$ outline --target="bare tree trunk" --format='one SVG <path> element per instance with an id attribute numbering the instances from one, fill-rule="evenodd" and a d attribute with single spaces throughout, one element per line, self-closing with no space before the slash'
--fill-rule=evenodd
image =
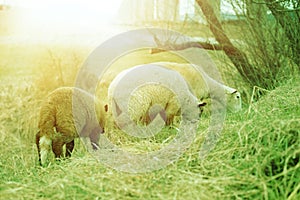
<path id="1" fill-rule="evenodd" d="M 240 50 L 233 45 L 223 29 L 222 26 L 217 17 L 212 6 L 211 5 L 210 1 L 206 0 L 196 0 L 196 2 L 199 6 L 201 8 L 202 12 L 206 19 L 208 24 L 211 31 L 214 35 L 217 41 L 220 45 L 226 54 L 235 66 L 244 79 L 250 83 L 251 84 L 253 79 L 257 79 L 257 75 L 253 75 L 250 64 L 245 53 Z"/>

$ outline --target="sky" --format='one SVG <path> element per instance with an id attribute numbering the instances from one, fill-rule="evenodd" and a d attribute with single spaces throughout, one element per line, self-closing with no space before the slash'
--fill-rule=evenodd
<path id="1" fill-rule="evenodd" d="M 19 30 L 37 33 L 63 32 L 67 33 L 68 32 L 72 33 L 77 32 L 93 32 L 101 30 L 101 28 L 112 24 L 116 18 L 123 0 L 0 0 L 0 4 L 6 4 L 25 8 L 20 15 L 16 24 Z M 192 4 L 188 3 L 184 3 L 192 0 L 181 0 L 182 5 L 181 8 L 186 10 L 179 12 L 182 14 L 184 12 L 193 12 L 194 8 Z M 229 4 L 222 4 L 223 13 L 232 14 L 229 10 Z M 187 10 L 191 8 L 191 11 Z"/>
<path id="2" fill-rule="evenodd" d="M 65 9 L 69 7 L 69 9 L 84 8 L 88 10 L 91 9 L 92 11 L 96 11 L 106 16 L 110 16 L 115 15 L 119 8 L 123 0 L 0 0 L 0 3 L 12 5 L 16 5 L 33 9 L 43 9 L 53 7 L 61 7 Z M 232 9 L 230 4 L 223 0 L 224 1 L 221 0 L 221 8 L 223 13 L 228 13 L 233 14 L 233 9 Z M 181 8 L 186 9 L 187 5 L 191 5 L 192 0 L 181 0 L 181 4 L 182 4 Z M 189 9 L 193 10 L 193 6 Z"/>
<path id="3" fill-rule="evenodd" d="M 87 32 L 95 30 L 100 30 L 100 27 L 108 25 L 112 23 L 120 7 L 122 0 L 0 0 L 2 3 L 23 8 L 16 23 L 19 30 L 30 32 L 40 33 L 51 32 Z"/>

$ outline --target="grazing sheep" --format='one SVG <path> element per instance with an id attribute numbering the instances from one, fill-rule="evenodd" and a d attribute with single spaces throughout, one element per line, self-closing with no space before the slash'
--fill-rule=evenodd
<path id="1" fill-rule="evenodd" d="M 159 113 L 162 118 L 169 126 L 173 120 L 175 116 L 180 116 L 180 105 L 178 100 L 174 93 L 171 90 L 160 84 L 148 84 L 139 87 L 131 94 L 130 99 L 128 105 L 128 112 L 131 120 L 137 123 L 147 124 L 153 120 L 158 113 Z"/>
<path id="2" fill-rule="evenodd" d="M 149 124 L 158 113 L 161 117 L 166 122 L 166 126 L 172 123 L 175 116 L 179 116 L 183 113 L 194 113 L 190 110 L 197 110 L 198 114 L 201 113 L 201 107 L 206 104 L 199 103 L 197 98 L 191 93 L 187 84 L 183 77 L 177 72 L 157 65 L 149 64 L 147 65 L 140 65 L 123 71 L 117 75 L 108 88 L 108 99 L 110 103 L 111 112 L 118 116 L 128 107 L 128 114 L 130 119 L 136 123 Z M 183 111 L 180 105 L 183 105 L 187 105 L 185 109 L 189 109 L 189 111 Z M 127 94 L 130 94 L 130 98 L 126 99 Z M 171 90 L 172 86 L 177 92 Z M 155 77 L 155 81 L 149 77 Z M 179 93 L 181 97 L 175 95 Z"/>
<path id="3" fill-rule="evenodd" d="M 63 156 L 63 145 L 66 145 L 66 157 L 70 157 L 74 146 L 74 138 L 79 137 L 89 137 L 93 147 L 95 150 L 97 147 L 100 134 L 104 132 L 105 119 L 104 115 L 105 113 L 101 107 L 99 101 L 95 99 L 92 95 L 78 88 L 70 87 L 62 87 L 52 91 L 43 103 L 40 112 L 40 117 L 38 126 L 40 131 L 36 135 L 36 143 L 38 151 L 40 164 L 45 166 L 49 154 L 51 150 L 51 145 L 56 158 Z"/>
<path id="4" fill-rule="evenodd" d="M 186 63 L 162 62 L 158 62 L 154 64 L 171 69 L 178 71 L 187 81 L 191 87 L 191 89 L 198 99 L 204 102 L 209 103 L 211 98 L 212 99 L 216 100 L 222 104 L 226 102 L 226 107 L 233 112 L 237 112 L 242 109 L 241 94 L 235 89 L 220 83 L 213 79 L 202 70 L 198 71 L 199 67 Z M 224 101 L 222 94 L 219 93 L 223 90 L 225 93 L 226 101 Z"/>

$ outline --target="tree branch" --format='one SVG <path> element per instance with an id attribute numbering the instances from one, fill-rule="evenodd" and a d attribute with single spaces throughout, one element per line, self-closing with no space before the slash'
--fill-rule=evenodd
<path id="1" fill-rule="evenodd" d="M 158 46 L 157 48 L 152 48 L 150 51 L 151 54 L 153 54 L 168 51 L 176 51 L 183 50 L 191 48 L 200 48 L 208 50 L 223 50 L 223 48 L 222 46 L 218 44 L 214 44 L 207 42 L 195 41 L 197 42 L 187 42 L 179 44 L 172 44 L 162 45 L 161 42 L 157 42 Z"/>
<path id="2" fill-rule="evenodd" d="M 300 22 L 299 24 L 300 19 L 298 11 L 293 11 L 292 13 L 282 12 L 279 10 L 285 10 L 285 8 L 277 2 L 272 0 L 264 0 L 267 4 L 266 3 L 267 6 L 271 11 L 276 20 L 279 22 L 285 33 L 288 39 L 290 44 L 289 44 L 292 49 L 293 54 L 293 58 L 292 58 L 297 65 L 300 66 L 300 60 L 299 56 L 300 50 L 300 45 L 299 34 L 300 32 L 298 26 L 299 28 Z"/>
<path id="3" fill-rule="evenodd" d="M 290 12 L 299 11 L 300 9 L 300 7 L 288 8 L 287 8 L 282 5 L 279 4 L 282 3 L 286 1 L 287 0 L 275 1 L 277 0 L 273 1 L 265 0 L 264 2 L 260 2 L 253 0 L 252 1 L 252 3 L 257 4 L 263 5 L 267 5 L 268 7 L 273 6 L 277 6 L 276 11 L 279 12 Z"/>

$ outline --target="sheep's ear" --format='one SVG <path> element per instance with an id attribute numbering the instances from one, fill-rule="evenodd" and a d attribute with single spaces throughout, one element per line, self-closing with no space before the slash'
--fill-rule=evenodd
<path id="1" fill-rule="evenodd" d="M 204 106 L 208 104 L 205 102 L 199 102 L 198 105 L 198 107 L 203 107 Z"/>
<path id="2" fill-rule="evenodd" d="M 114 98 L 113 101 L 113 102 L 115 106 L 115 110 L 118 117 L 122 112 L 122 111 L 119 106 L 116 102 Z"/>
<path id="3" fill-rule="evenodd" d="M 107 111 L 108 113 L 108 107 L 107 103 L 104 107 L 106 113 Z"/>
<path id="4" fill-rule="evenodd" d="M 229 95 L 237 93 L 237 90 L 227 90 L 226 89 L 225 94 Z"/>
<path id="5" fill-rule="evenodd" d="M 236 89 L 235 91 L 234 91 L 230 94 L 234 94 L 238 92 Z"/>

